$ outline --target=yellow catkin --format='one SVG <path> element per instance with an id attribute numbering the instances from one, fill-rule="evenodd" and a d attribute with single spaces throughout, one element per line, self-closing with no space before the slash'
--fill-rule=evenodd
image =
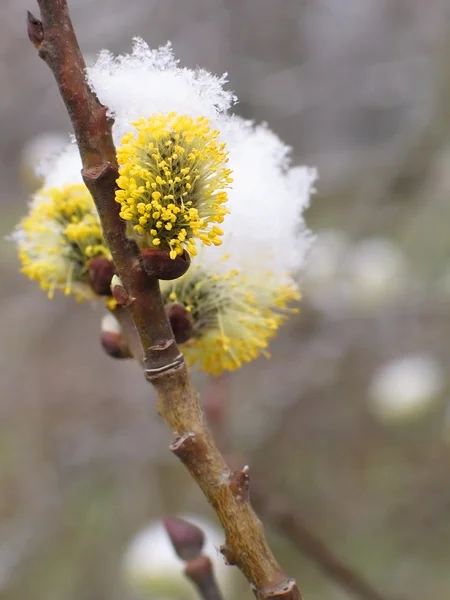
<path id="1" fill-rule="evenodd" d="M 56 188 L 43 189 L 38 192 L 28 214 L 20 223 L 17 235 L 19 257 L 22 265 L 21 271 L 31 279 L 39 282 L 41 288 L 48 292 L 49 297 L 53 297 L 55 290 L 60 290 L 67 294 L 73 294 L 79 299 L 94 296 L 87 283 L 88 263 L 90 259 L 101 256 L 111 257 L 104 241 L 100 223 L 92 198 L 83 183 Z"/>
<path id="2" fill-rule="evenodd" d="M 171 113 L 167 114 L 156 114 L 149 118 L 133 122 L 136 132 L 126 134 L 117 152 L 119 167 L 118 189 L 116 193 L 116 200 L 120 205 L 120 215 L 127 223 L 129 235 L 135 238 L 141 247 L 161 247 L 169 250 L 172 258 L 183 253 L 184 248 L 192 255 L 196 254 L 196 238 L 206 245 L 220 245 L 223 231 L 216 225 L 222 223 L 228 211 L 225 206 L 227 199 L 226 190 L 232 181 L 230 169 L 226 167 L 228 159 L 224 144 L 219 141 L 219 133 L 211 129 L 208 119 L 202 117 L 195 119 L 188 116 Z"/>
<path id="3" fill-rule="evenodd" d="M 194 336 L 181 347 L 189 364 L 195 364 L 207 373 L 218 375 L 224 371 L 233 371 L 261 355 L 270 356 L 267 350 L 270 339 L 275 336 L 278 328 L 295 309 L 289 308 L 289 304 L 300 299 L 299 293 L 294 285 L 281 284 L 269 273 L 263 273 L 259 278 L 250 278 L 236 270 L 232 270 L 220 275 L 212 275 L 203 271 L 200 267 L 193 266 L 182 278 L 171 282 L 162 282 L 162 289 L 165 302 L 177 302 L 185 306 L 192 316 L 194 324 Z"/>

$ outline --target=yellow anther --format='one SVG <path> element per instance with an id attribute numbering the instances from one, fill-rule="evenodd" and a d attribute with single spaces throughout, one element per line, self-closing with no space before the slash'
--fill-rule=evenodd
<path id="1" fill-rule="evenodd" d="M 189 242 L 198 236 L 204 244 L 216 243 L 222 232 L 215 224 L 222 222 L 227 212 L 223 205 L 227 198 L 226 190 L 231 171 L 226 167 L 227 155 L 224 144 L 218 140 L 218 132 L 211 130 L 208 119 L 201 117 L 195 120 L 188 116 L 170 113 L 154 115 L 148 119 L 142 118 L 135 122 L 136 133 L 128 133 L 123 139 L 123 145 L 118 148 L 119 175 L 116 199 L 121 205 L 120 216 L 130 223 L 128 231 L 139 233 L 138 243 L 144 247 L 153 245 L 153 238 L 157 237 L 163 247 L 172 248 L 171 241 L 175 239 L 179 252 L 185 247 L 189 252 L 195 252 L 195 244 Z M 162 220 L 166 226 L 158 225 Z M 138 226 L 144 229 L 143 235 Z"/>

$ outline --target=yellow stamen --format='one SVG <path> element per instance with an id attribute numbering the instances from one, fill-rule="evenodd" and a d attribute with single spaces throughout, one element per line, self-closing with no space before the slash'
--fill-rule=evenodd
<path id="1" fill-rule="evenodd" d="M 42 189 L 37 193 L 28 215 L 20 222 L 18 247 L 19 257 L 22 264 L 21 271 L 31 279 L 38 281 L 41 287 L 48 292 L 49 297 L 53 297 L 54 292 L 57 288 L 67 294 L 74 294 L 78 299 L 95 296 L 88 284 L 88 261 L 93 258 L 103 256 L 110 259 L 111 255 L 105 244 L 98 215 L 93 201 L 86 187 L 80 183 L 59 188 Z"/>
<path id="2" fill-rule="evenodd" d="M 300 299 L 297 287 L 290 283 L 280 283 L 279 279 L 270 273 L 261 273 L 259 277 L 249 278 L 234 268 L 220 275 L 207 273 L 198 266 L 191 266 L 187 273 L 179 279 L 171 282 L 161 282 L 165 302 L 174 301 L 182 303 L 194 318 L 194 336 L 182 346 L 184 354 L 190 364 L 198 364 L 200 368 L 209 373 L 217 375 L 226 370 L 231 371 L 256 358 L 259 354 L 268 355 L 266 349 L 270 339 L 274 337 L 278 328 L 295 309 L 288 308 L 290 303 Z"/>
<path id="3" fill-rule="evenodd" d="M 195 254 L 195 237 L 207 245 L 219 245 L 223 231 L 214 223 L 222 223 L 228 211 L 225 207 L 227 200 L 226 190 L 231 182 L 231 171 L 225 166 L 228 160 L 224 144 L 218 143 L 218 132 L 211 129 L 208 119 L 202 118 L 195 119 L 174 113 L 156 115 L 134 122 L 136 132 L 127 134 L 117 152 L 118 161 L 120 165 L 116 201 L 121 205 L 120 217 L 129 223 L 127 232 L 132 236 L 138 234 L 137 241 L 142 248 L 157 245 L 169 249 L 171 256 L 181 255 L 185 247 L 191 254 Z"/>

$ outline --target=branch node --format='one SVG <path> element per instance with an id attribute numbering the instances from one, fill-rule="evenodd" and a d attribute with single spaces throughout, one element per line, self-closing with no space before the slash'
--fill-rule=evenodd
<path id="1" fill-rule="evenodd" d="M 111 282 L 111 290 L 113 298 L 115 299 L 119 306 L 121 306 L 125 308 L 131 305 L 136 299 L 135 297 L 131 297 L 125 288 L 122 284 L 121 279 L 117 275 L 113 275 Z"/>
<path id="2" fill-rule="evenodd" d="M 297 589 L 296 582 L 294 578 L 288 578 L 274 586 L 270 588 L 266 588 L 256 593 L 258 600 L 286 600 L 287 598 L 301 600 L 301 596 Z"/>
<path id="3" fill-rule="evenodd" d="M 41 45 L 44 40 L 44 30 L 42 22 L 38 19 L 29 11 L 27 11 L 27 30 L 28 36 L 35 48 L 39 50 Z"/>
<path id="4" fill-rule="evenodd" d="M 233 494 L 237 500 L 245 502 L 249 502 L 249 466 L 247 465 L 241 470 L 236 470 L 232 472 L 229 481 L 230 488 Z"/>
<path id="5" fill-rule="evenodd" d="M 114 180 L 114 184 L 118 176 L 118 166 L 108 161 L 106 161 L 100 164 L 96 164 L 86 168 L 83 168 L 81 172 L 83 179 L 87 185 L 93 182 L 97 183 L 105 180 L 110 178 Z"/>
<path id="6" fill-rule="evenodd" d="M 172 345 L 175 343 L 174 339 L 164 339 L 162 340 L 157 340 L 156 343 L 152 344 L 148 349 L 152 352 L 162 352 L 166 350 Z"/>
<path id="7" fill-rule="evenodd" d="M 170 450 L 177 456 L 181 458 L 181 456 L 188 452 L 190 452 L 195 445 L 196 441 L 196 436 L 194 432 L 188 432 L 182 435 L 181 435 L 175 439 L 169 447 Z"/>
<path id="8" fill-rule="evenodd" d="M 173 361 L 160 367 L 154 368 L 149 368 L 145 369 L 145 377 L 149 382 L 154 383 L 157 379 L 163 375 L 167 375 L 169 372 L 178 370 L 184 366 L 184 357 L 180 352 Z M 151 347 L 150 350 L 156 350 L 157 353 L 163 349 L 160 348 L 155 348 Z"/>
<path id="9" fill-rule="evenodd" d="M 233 552 L 230 546 L 226 544 L 222 545 L 221 545 L 219 549 L 224 558 L 226 566 L 232 566 L 236 565 L 236 560 Z"/>

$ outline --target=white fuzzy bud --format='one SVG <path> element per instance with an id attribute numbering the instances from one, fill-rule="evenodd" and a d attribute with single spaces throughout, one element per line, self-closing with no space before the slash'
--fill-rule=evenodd
<path id="1" fill-rule="evenodd" d="M 349 258 L 347 267 L 349 290 L 349 297 L 352 307 L 359 309 L 374 308 L 395 299 L 404 287 L 406 282 L 406 276 L 405 259 L 398 247 L 389 240 L 381 238 L 373 238 L 364 240 L 356 244 Z"/>
<path id="2" fill-rule="evenodd" d="M 406 356 L 389 362 L 381 366 L 375 373 L 370 384 L 369 393 L 371 411 L 384 422 L 393 422 L 407 420 L 421 415 L 431 408 L 442 392 L 444 385 L 444 375 L 441 367 L 433 357 L 424 354 Z"/>

